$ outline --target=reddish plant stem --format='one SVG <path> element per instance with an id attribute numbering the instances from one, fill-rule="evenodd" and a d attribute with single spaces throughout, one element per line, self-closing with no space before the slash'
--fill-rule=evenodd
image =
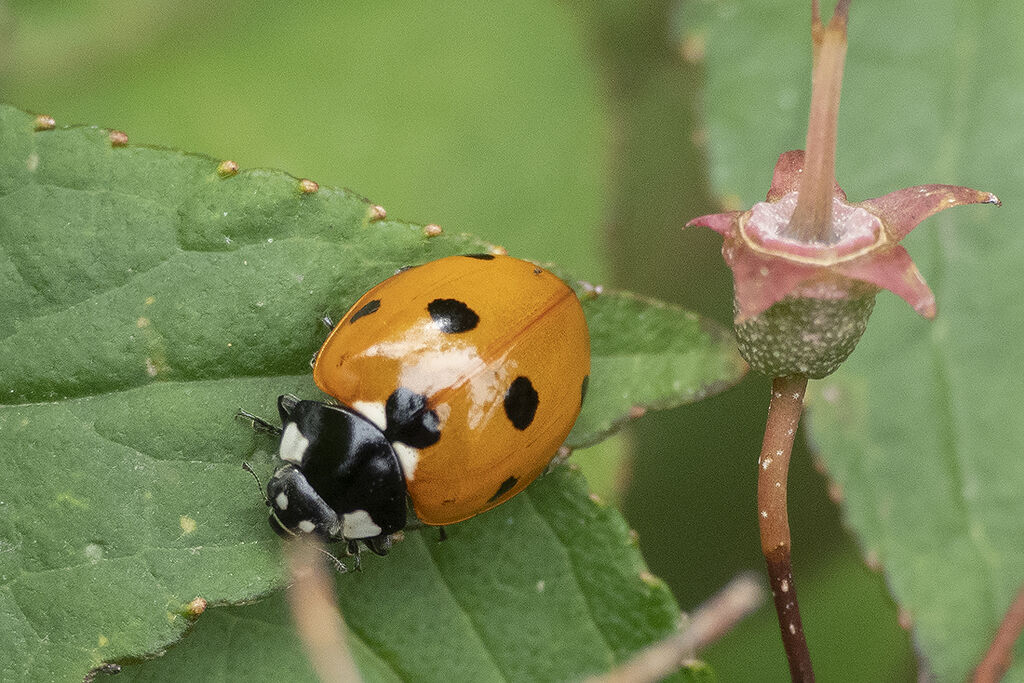
<path id="1" fill-rule="evenodd" d="M 835 160 L 838 114 L 847 43 L 846 34 L 849 0 L 842 0 L 837 5 L 832 19 L 827 26 L 822 26 L 817 1 L 812 6 L 812 35 L 813 57 L 811 106 L 806 140 L 804 168 L 795 210 L 785 233 L 804 242 L 827 242 L 831 235 L 833 190 L 835 183 Z"/>
<path id="2" fill-rule="evenodd" d="M 791 542 L 787 509 L 787 479 L 789 463 L 796 431 L 802 411 L 807 378 L 798 376 L 774 378 L 763 444 L 759 460 L 758 497 L 758 514 L 762 547 L 766 562 L 781 634 L 793 681 L 813 681 L 814 677 L 810 656 L 803 630 L 792 572 L 791 555 Z"/>
<path id="3" fill-rule="evenodd" d="M 976 669 L 972 679 L 973 683 L 994 683 L 1001 680 L 1011 664 L 1014 645 L 1024 629 L 1024 586 L 1021 586 L 1012 604 L 1004 617 L 988 650 Z"/>

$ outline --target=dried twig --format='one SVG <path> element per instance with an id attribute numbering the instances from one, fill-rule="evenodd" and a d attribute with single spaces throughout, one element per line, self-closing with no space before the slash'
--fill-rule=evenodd
<path id="1" fill-rule="evenodd" d="M 762 604 L 765 594 L 764 590 L 753 574 L 740 574 L 693 613 L 685 630 L 669 637 L 643 650 L 627 663 L 603 676 L 591 678 L 589 683 L 644 683 L 658 681 L 675 672 L 698 651 L 716 640 L 733 628 L 736 624 Z"/>
<path id="2" fill-rule="evenodd" d="M 325 567 L 321 548 L 309 539 L 296 538 L 286 544 L 289 567 L 293 582 L 288 590 L 288 598 L 294 622 L 314 669 L 320 680 L 325 683 L 360 682 L 361 677 L 347 646 L 345 625 L 341 614 L 337 607 L 333 579 Z"/>
<path id="3" fill-rule="evenodd" d="M 1011 664 L 1014 645 L 1024 628 L 1024 586 L 1021 586 L 1014 600 L 1003 619 L 987 652 L 975 670 L 972 679 L 973 683 L 994 683 L 1001 679 Z"/>

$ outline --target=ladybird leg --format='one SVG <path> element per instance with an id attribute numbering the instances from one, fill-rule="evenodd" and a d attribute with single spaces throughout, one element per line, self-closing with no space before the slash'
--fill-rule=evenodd
<path id="1" fill-rule="evenodd" d="M 259 417 L 240 408 L 235 415 L 236 418 L 240 418 L 250 422 L 253 430 L 258 433 L 268 433 L 276 436 L 281 434 L 282 430 L 278 427 Z"/>
<path id="2" fill-rule="evenodd" d="M 349 571 L 345 564 L 337 557 L 322 547 L 317 546 L 316 548 L 319 552 L 327 557 L 329 562 L 331 563 L 337 573 L 344 574 Z"/>
<path id="3" fill-rule="evenodd" d="M 444 526 L 439 526 L 439 536 L 438 543 L 445 541 L 448 537 L 446 529 Z"/>
<path id="4" fill-rule="evenodd" d="M 330 314 L 325 314 L 321 319 L 322 324 L 330 331 L 334 328 L 336 323 L 334 321 L 329 315 Z"/>
<path id="5" fill-rule="evenodd" d="M 362 571 L 360 554 L 361 550 L 358 540 L 351 540 L 347 542 L 347 554 L 354 556 L 354 560 L 353 571 Z"/>
<path id="6" fill-rule="evenodd" d="M 391 540 L 390 535 L 382 534 L 378 536 L 362 539 L 363 543 L 373 552 L 379 556 L 386 556 L 391 546 Z"/>

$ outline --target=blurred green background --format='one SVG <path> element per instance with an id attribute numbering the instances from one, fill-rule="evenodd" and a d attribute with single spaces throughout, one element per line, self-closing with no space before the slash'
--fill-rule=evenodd
<path id="1" fill-rule="evenodd" d="M 52 2 L 9 0 L 0 4 L 0 100 L 54 117 L 59 124 L 82 123 L 125 130 L 133 143 L 178 148 L 236 160 L 242 167 L 271 166 L 324 184 L 346 186 L 384 206 L 393 217 L 473 233 L 507 247 L 512 255 L 559 263 L 579 278 L 658 296 L 728 324 L 731 317 L 731 282 L 719 255 L 720 239 L 708 231 L 680 231 L 686 219 L 718 208 L 709 191 L 697 109 L 703 80 L 699 43 L 682 45 L 678 3 L 658 0 L 521 0 L 516 3 L 412 1 L 314 3 L 105 0 Z M 652 568 L 671 585 L 683 609 L 692 609 L 743 568 L 762 569 L 754 505 L 757 457 L 768 394 L 768 380 L 750 376 L 740 386 L 692 407 L 644 416 L 627 435 L 575 455 L 602 496 L 619 500 Z M 865 567 L 804 447 L 794 457 L 790 491 L 795 568 L 812 654 L 822 680 L 914 680 L 915 658 L 880 576 Z M 773 611 L 768 606 L 704 654 L 723 681 L 789 679 Z M 806 88 L 807 73 L 794 74 L 794 88 Z"/>

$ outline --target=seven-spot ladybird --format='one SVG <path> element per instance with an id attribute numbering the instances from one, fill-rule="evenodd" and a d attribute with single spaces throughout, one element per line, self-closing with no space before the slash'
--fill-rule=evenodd
<path id="1" fill-rule="evenodd" d="M 284 461 L 267 484 L 267 504 L 272 507 L 271 525 L 282 534 L 312 534 L 326 541 L 361 541 L 380 555 L 387 551 L 389 535 L 406 527 L 407 497 L 421 523 L 440 526 L 467 519 L 512 498 L 542 473 L 572 428 L 586 392 L 590 363 L 588 328 L 576 294 L 557 277 L 534 264 L 505 256 L 481 254 L 444 258 L 401 271 L 364 294 L 332 330 L 314 360 L 313 379 L 337 404 L 280 396 L 280 457 Z"/>

